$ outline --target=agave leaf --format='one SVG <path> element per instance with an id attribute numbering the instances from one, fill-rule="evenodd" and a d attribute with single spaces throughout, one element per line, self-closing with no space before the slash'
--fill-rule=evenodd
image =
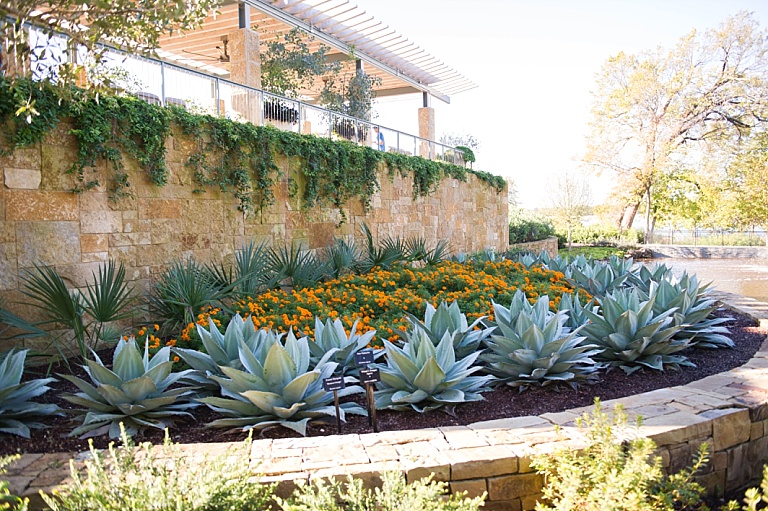
<path id="1" fill-rule="evenodd" d="M 128 381 L 139 377 L 144 374 L 145 368 L 141 356 L 134 340 L 132 339 L 126 342 L 122 340 L 120 342 L 125 345 L 117 351 L 114 360 L 113 368 L 115 374 L 119 377 L 121 381 Z"/>
<path id="2" fill-rule="evenodd" d="M 143 400 L 153 393 L 157 391 L 157 388 L 152 378 L 145 376 L 140 377 L 126 382 L 122 385 L 121 390 L 131 401 L 139 401 Z"/>
<path id="3" fill-rule="evenodd" d="M 434 357 L 430 357 L 419 372 L 414 380 L 414 385 L 427 394 L 432 394 L 440 383 L 445 379 L 445 373 L 438 364 Z"/>
<path id="4" fill-rule="evenodd" d="M 280 406 L 282 407 L 286 405 L 281 395 L 271 392 L 266 392 L 251 390 L 240 393 L 241 395 L 265 412 L 271 414 L 274 408 Z"/>
<path id="5" fill-rule="evenodd" d="M 296 377 L 297 372 L 297 368 L 296 364 L 282 344 L 276 342 L 270 349 L 265 360 L 264 367 L 264 378 L 269 387 L 273 389 L 281 389 Z M 286 342 L 287 344 L 290 339 L 290 335 Z"/>
<path id="6" fill-rule="evenodd" d="M 87 365 L 86 369 L 92 379 L 98 384 L 106 384 L 118 387 L 122 385 L 123 379 L 112 371 L 108 369 L 98 362 L 96 361 L 86 360 Z"/>
<path id="7" fill-rule="evenodd" d="M 430 396 L 424 390 L 418 389 L 414 392 L 400 391 L 394 392 L 391 397 L 391 400 L 395 403 L 417 403 L 424 400 Z"/>
<path id="8" fill-rule="evenodd" d="M 123 391 L 116 387 L 107 384 L 103 384 L 96 387 L 97 392 L 101 395 L 103 399 L 114 406 L 121 404 L 126 404 L 131 402 L 131 399 Z"/>
<path id="9" fill-rule="evenodd" d="M 290 407 L 273 406 L 272 412 L 278 417 L 282 419 L 287 419 L 295 415 L 307 404 L 302 402 L 293 403 Z M 318 411 L 318 416 L 323 414 Z"/>
<path id="10" fill-rule="evenodd" d="M 318 380 L 319 373 L 315 371 L 310 372 L 298 376 L 287 385 L 284 388 L 282 394 L 285 401 L 290 402 L 300 402 L 304 397 L 308 387 L 313 383 Z"/>
<path id="11" fill-rule="evenodd" d="M 106 404 L 102 402 L 103 399 L 100 395 L 98 401 L 82 395 L 76 395 L 66 394 L 61 397 L 71 403 L 98 411 L 107 413 L 114 410 L 114 406 L 110 404 Z"/>

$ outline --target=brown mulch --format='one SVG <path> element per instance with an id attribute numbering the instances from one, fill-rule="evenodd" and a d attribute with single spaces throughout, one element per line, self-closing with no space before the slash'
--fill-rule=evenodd
<path id="1" fill-rule="evenodd" d="M 426 413 L 383 411 L 378 412 L 379 431 L 388 431 L 468 424 L 479 421 L 555 412 L 592 404 L 595 397 L 607 400 L 687 383 L 740 366 L 749 360 L 761 345 L 766 336 L 766 329 L 761 329 L 748 317 L 722 312 L 721 315 L 730 315 L 735 319 L 727 324 L 737 347 L 718 351 L 695 350 L 685 353 L 697 367 L 673 371 L 660 372 L 644 369 L 629 375 L 620 370 L 602 373 L 598 382 L 592 385 L 582 385 L 576 390 L 566 387 L 531 388 L 523 392 L 509 387 L 502 387 L 485 394 L 485 401 L 457 406 L 453 416 L 438 410 Z M 43 430 L 34 430 L 30 440 L 11 435 L 0 434 L 0 454 L 67 452 L 88 450 L 88 441 L 66 436 L 74 427 L 70 417 L 54 417 L 43 421 L 51 427 Z M 193 412 L 194 418 L 178 421 L 170 432 L 173 440 L 180 443 L 230 442 L 245 439 L 246 433 L 205 428 L 205 424 L 220 416 L 202 405 Z M 73 408 L 71 404 L 58 397 L 61 392 L 76 392 L 74 386 L 61 379 L 52 385 L 53 390 L 38 399 L 56 403 L 63 409 Z M 348 422 L 342 426 L 342 433 L 364 433 L 372 431 L 366 417 L 348 416 Z M 335 434 L 335 425 L 311 425 L 307 435 L 314 436 Z M 299 436 L 284 428 L 275 428 L 262 433 L 265 438 L 279 438 Z M 153 431 L 135 440 L 159 443 L 163 442 L 163 433 Z M 109 441 L 105 436 L 93 440 L 97 448 L 105 448 Z M 29 369 L 24 378 L 32 378 L 44 376 Z M 53 367 L 52 373 L 67 373 L 67 367 Z M 76 373 L 81 370 L 73 365 Z"/>

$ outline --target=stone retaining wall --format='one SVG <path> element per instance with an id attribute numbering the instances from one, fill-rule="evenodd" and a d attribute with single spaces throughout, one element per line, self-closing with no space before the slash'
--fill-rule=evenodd
<path id="1" fill-rule="evenodd" d="M 378 173 L 381 190 L 372 198 L 370 210 L 366 212 L 360 199 L 346 205 L 347 221 L 339 226 L 342 217 L 338 209 L 302 208 L 302 200 L 290 193 L 289 179 L 303 186 L 296 164 L 283 157 L 277 161 L 282 175 L 274 190 L 275 204 L 259 213 L 247 217 L 237 210 L 233 195 L 212 189 L 197 194 L 192 170 L 185 165 L 196 143 L 176 132 L 167 142 L 168 185 L 155 187 L 131 157 L 123 158 L 133 196 L 115 202 L 108 199 L 105 163 L 100 163 L 94 173 L 87 171 L 87 180 L 98 179 L 102 185 L 79 195 L 69 192 L 76 186 L 75 176 L 66 172 L 76 159 L 77 145 L 64 122 L 44 142 L 0 158 L 0 295 L 11 304 L 24 301 L 19 291 L 21 275 L 35 264 L 53 265 L 71 286 L 83 287 L 102 262 L 112 258 L 123 262 L 129 279 L 136 282 L 140 290 L 174 258 L 193 257 L 202 263 L 225 257 L 250 239 L 277 245 L 300 244 L 310 249 L 321 249 L 333 241 L 334 236 L 359 236 L 361 224 L 367 223 L 376 238 L 422 236 L 431 247 L 439 240 L 449 240 L 451 252 L 473 252 L 491 248 L 501 252 L 508 247 L 508 207 L 505 191 L 500 193 L 471 174 L 465 182 L 444 178 L 436 192 L 427 197 L 413 199 L 412 176 L 402 177 L 397 171 L 391 180 L 383 166 Z M 32 320 L 21 309 L 12 310 Z"/>
<path id="2" fill-rule="evenodd" d="M 721 259 L 742 258 L 768 258 L 768 247 L 762 246 L 694 246 L 672 245 L 646 244 L 641 247 L 650 250 L 654 258 L 666 257 L 671 258 Z"/>
<path id="3" fill-rule="evenodd" d="M 558 238 L 553 236 L 554 237 L 549 237 L 543 240 L 525 243 L 509 244 L 509 250 L 518 250 L 527 252 L 531 252 L 537 255 L 543 251 L 547 251 L 550 257 L 554 257 L 558 255 Z"/>
<path id="4" fill-rule="evenodd" d="M 251 460 L 255 473 L 265 473 L 264 480 L 279 482 L 278 493 L 284 495 L 292 492 L 296 480 L 351 474 L 364 479 L 369 484 L 376 484 L 381 470 L 402 470 L 410 481 L 433 474 L 437 480 L 449 482 L 452 491 L 468 491 L 471 496 L 489 493 L 485 510 L 533 510 L 544 481 L 530 468 L 531 456 L 538 453 L 547 453 L 567 445 L 578 446 L 580 442 L 573 420 L 593 407 L 585 407 L 558 413 L 481 422 L 469 425 L 406 431 L 293 439 L 257 440 L 252 443 Z M 639 415 L 644 418 L 640 432 L 655 440 L 665 470 L 676 471 L 690 464 L 692 456 L 703 441 L 710 445 L 711 461 L 699 479 L 711 492 L 737 489 L 761 474 L 768 451 L 768 339 L 752 359 L 741 367 L 685 385 L 604 402 L 603 407 L 608 411 L 621 402 L 630 418 Z M 38 490 L 49 491 L 69 476 L 66 462 L 73 454 L 44 454 L 24 455 L 9 471 L 12 491 L 36 498 L 33 509 L 40 506 Z M 231 444 L 195 444 L 181 447 L 189 455 L 224 452 Z M 768 307 L 761 303 L 741 304 L 731 306 L 764 322 L 768 319 Z"/>

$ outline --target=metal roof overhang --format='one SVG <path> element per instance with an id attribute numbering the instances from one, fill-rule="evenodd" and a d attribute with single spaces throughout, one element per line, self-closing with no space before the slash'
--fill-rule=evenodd
<path id="1" fill-rule="evenodd" d="M 334 52 L 329 55 L 334 60 L 342 60 L 354 50 L 355 57 L 367 64 L 366 72 L 382 77 L 382 86 L 376 88 L 379 97 L 424 92 L 450 104 L 450 95 L 477 87 L 474 83 L 423 50 L 388 26 L 377 20 L 347 0 L 243 0 L 251 9 L 250 27 L 257 24 L 262 41 L 267 41 L 295 27 L 300 28 L 315 39 L 314 47 L 324 44 L 330 46 Z M 161 38 L 160 56 L 176 60 L 194 61 L 196 55 L 202 59 L 215 60 L 218 54 L 216 48 L 223 36 L 238 27 L 238 2 L 227 1 L 223 4 L 218 15 L 209 16 L 201 29 L 183 34 L 174 34 Z M 218 74 L 226 73 L 229 65 L 223 62 L 205 63 L 199 61 L 199 67 L 218 67 Z"/>

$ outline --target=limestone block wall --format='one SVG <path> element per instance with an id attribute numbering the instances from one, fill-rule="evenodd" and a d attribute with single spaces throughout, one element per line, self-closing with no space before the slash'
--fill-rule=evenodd
<path id="1" fill-rule="evenodd" d="M 551 258 L 558 255 L 558 238 L 553 236 L 543 240 L 525 243 L 509 244 L 509 250 L 518 250 L 527 252 L 531 252 L 537 255 L 543 251 L 547 251 Z"/>
<path id="2" fill-rule="evenodd" d="M 76 185 L 75 176 L 65 173 L 76 159 L 77 145 L 65 122 L 41 143 L 0 158 L 0 294 L 12 302 L 20 301 L 19 276 L 36 263 L 54 266 L 74 286 L 82 287 L 101 263 L 111 258 L 124 262 L 129 278 L 144 285 L 173 258 L 193 257 L 202 262 L 227 256 L 250 239 L 279 245 L 299 243 L 310 249 L 324 248 L 337 236 L 359 235 L 361 223 L 366 222 L 375 236 L 422 236 L 433 246 L 438 240 L 449 239 L 451 250 L 469 252 L 492 248 L 501 251 L 508 246 L 506 197 L 470 174 L 466 182 L 445 178 L 432 196 L 413 199 L 412 180 L 397 173 L 391 181 L 384 167 L 379 172 L 380 191 L 373 197 L 371 209 L 366 212 L 360 200 L 352 200 L 345 208 L 348 220 L 342 224 L 339 209 L 303 209 L 301 199 L 289 195 L 289 177 L 301 183 L 295 164 L 285 158 L 278 161 L 282 175 L 275 188 L 275 205 L 248 217 L 237 210 L 234 196 L 211 188 L 198 194 L 191 170 L 185 165 L 195 143 L 176 132 L 167 142 L 168 185 L 155 187 L 132 159 L 126 156 L 123 162 L 131 180 L 130 196 L 116 202 L 109 199 L 104 163 L 86 175 L 87 180 L 98 178 L 101 185 L 79 195 L 69 192 Z"/>

